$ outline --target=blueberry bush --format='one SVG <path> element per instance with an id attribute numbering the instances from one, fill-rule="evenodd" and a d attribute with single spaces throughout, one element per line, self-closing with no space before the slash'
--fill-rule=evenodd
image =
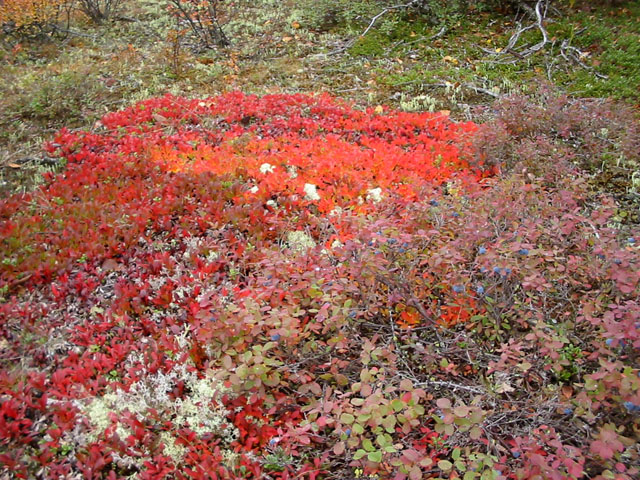
<path id="1" fill-rule="evenodd" d="M 521 129 L 548 128 L 510 122 L 506 106 L 501 121 L 483 124 L 453 122 L 445 113 L 403 113 L 382 107 L 360 110 L 326 95 L 272 95 L 260 97 L 235 92 L 203 99 L 162 96 L 104 116 L 91 131 L 63 129 L 45 148 L 67 167 L 30 194 L 1 200 L 0 331 L 0 465 L 8 478 L 302 478 L 627 479 L 637 478 L 640 395 L 639 229 L 615 223 L 615 199 L 593 192 L 580 168 L 546 136 L 525 134 Z M 579 151 L 590 136 L 580 133 Z M 500 156 L 510 144 L 509 163 Z"/>

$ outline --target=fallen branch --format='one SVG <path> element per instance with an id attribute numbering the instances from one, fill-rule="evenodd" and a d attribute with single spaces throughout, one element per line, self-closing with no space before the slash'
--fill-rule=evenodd
<path id="1" fill-rule="evenodd" d="M 596 72 L 594 68 L 584 63 L 581 59 L 587 55 L 577 48 L 570 45 L 570 40 L 564 39 L 561 44 L 560 51 L 561 56 L 569 63 L 573 61 L 585 69 L 592 72 L 597 78 L 604 79 L 608 79 L 608 76 L 603 74 Z"/>
<path id="2" fill-rule="evenodd" d="M 538 0 L 534 9 L 526 8 L 527 15 L 535 17 L 535 22 L 524 27 L 518 21 L 516 30 L 511 36 L 506 46 L 499 50 L 491 50 L 478 46 L 482 51 L 494 57 L 503 56 L 507 54 L 511 55 L 516 58 L 513 60 L 495 63 L 514 63 L 520 60 L 525 59 L 535 54 L 550 44 L 555 47 L 556 41 L 551 40 L 544 24 L 545 23 L 550 6 L 549 0 Z M 587 55 L 579 49 L 570 45 L 570 39 L 566 39 L 561 42 L 560 49 L 560 56 L 568 63 L 575 63 L 585 69 L 590 71 L 597 77 L 603 79 L 607 79 L 608 77 L 595 71 L 595 70 L 581 60 Z M 524 33 L 533 29 L 537 29 L 542 34 L 542 39 L 534 45 L 530 46 L 522 46 L 518 48 L 517 44 Z"/>
<path id="3" fill-rule="evenodd" d="M 548 9 L 548 1 L 542 0 L 538 0 L 535 7 L 535 12 L 536 22 L 525 27 L 519 22 L 516 31 L 513 33 L 505 47 L 499 51 L 493 51 L 480 47 L 484 52 L 496 56 L 498 55 L 511 54 L 515 56 L 519 59 L 523 59 L 536 53 L 545 47 L 550 42 L 548 33 L 544 25 Z M 543 38 L 540 42 L 532 46 L 521 51 L 517 51 L 516 46 L 522 34 L 536 28 L 541 32 Z"/>
<path id="4" fill-rule="evenodd" d="M 357 39 L 362 38 L 372 29 L 379 19 L 388 13 L 392 11 L 408 8 L 415 4 L 421 0 L 413 0 L 405 4 L 401 4 L 384 8 L 381 12 L 374 16 L 364 31 L 357 37 L 352 39 L 347 42 L 341 47 L 329 53 L 331 55 L 342 53 L 352 47 L 355 43 Z"/>

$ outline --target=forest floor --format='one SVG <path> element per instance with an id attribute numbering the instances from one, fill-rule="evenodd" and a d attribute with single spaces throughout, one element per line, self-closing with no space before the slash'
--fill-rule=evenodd
<path id="1" fill-rule="evenodd" d="M 51 35 L 30 40 L 4 33 L 0 46 L 0 478 L 298 479 L 632 480 L 640 474 L 640 26 L 640 1 L 593 7 L 593 2 L 557 1 L 540 29 L 533 12 L 460 11 L 449 3 L 427 16 L 383 0 L 226 1 L 220 20 L 230 45 L 206 50 L 177 26 L 162 0 L 126 0 L 116 18 L 97 26 L 77 11 Z"/>
<path id="2" fill-rule="evenodd" d="M 236 2 L 221 20 L 231 43 L 230 47 L 200 51 L 192 39 L 175 35 L 175 23 L 160 1 L 126 2 L 120 18 L 97 27 L 76 11 L 69 30 L 45 41 L 5 38 L 0 48 L 0 192 L 9 193 L 32 188 L 53 166 L 41 159 L 40 145 L 62 127 L 89 128 L 104 114 L 146 98 L 167 93 L 201 97 L 236 90 L 254 94 L 326 92 L 352 101 L 361 107 L 383 105 L 407 111 L 449 111 L 454 119 L 483 120 L 495 99 L 517 93 L 534 96 L 549 86 L 578 97 L 612 98 L 631 106 L 637 113 L 640 102 L 640 2 L 629 2 L 615 8 L 584 6 L 553 12 L 547 26 L 551 42 L 534 55 L 524 58 L 504 51 L 519 22 L 532 23 L 526 15 L 478 13 L 465 16 L 445 11 L 435 20 L 422 14 L 391 11 L 382 16 L 365 35 L 361 35 L 381 8 L 376 2 Z M 625 203 L 636 203 L 640 181 L 640 166 L 612 161 L 591 169 L 595 182 L 622 197 Z M 518 49 L 538 43 L 542 36 L 536 28 L 525 32 L 517 42 Z M 567 56 L 562 43 L 580 53 Z"/>

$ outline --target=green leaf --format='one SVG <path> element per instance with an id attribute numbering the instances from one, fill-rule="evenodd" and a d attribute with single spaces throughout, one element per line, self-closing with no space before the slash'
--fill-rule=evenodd
<path id="1" fill-rule="evenodd" d="M 452 453 L 452 458 L 455 462 L 456 461 L 460 458 L 461 454 L 461 449 L 459 448 L 455 448 Z"/>
<path id="2" fill-rule="evenodd" d="M 366 451 L 362 449 L 358 449 L 355 453 L 353 457 L 354 460 L 358 460 L 362 458 L 367 455 L 367 453 Z"/>
<path id="3" fill-rule="evenodd" d="M 371 440 L 367 438 L 366 438 L 362 441 L 362 445 L 364 449 L 368 452 L 372 452 L 376 450 Z"/>
<path id="4" fill-rule="evenodd" d="M 390 415 L 390 416 L 385 417 L 383 421 L 382 420 L 382 425 L 389 434 L 394 433 L 395 430 L 396 420 L 395 416 Z"/>
<path id="5" fill-rule="evenodd" d="M 384 447 L 387 445 L 391 443 L 392 442 L 383 435 L 381 434 L 376 436 L 376 442 L 380 447 Z"/>
<path id="6" fill-rule="evenodd" d="M 463 480 L 472 480 L 476 478 L 476 472 L 470 470 L 466 472 L 463 477 Z"/>
<path id="7" fill-rule="evenodd" d="M 381 451 L 373 451 L 375 452 L 370 452 L 367 456 L 368 460 L 375 463 L 380 463 L 382 460 L 383 455 Z"/>
<path id="8" fill-rule="evenodd" d="M 398 412 L 402 410 L 405 406 L 404 402 L 403 402 L 399 399 L 395 399 L 391 402 L 391 406 L 395 412 Z"/>
<path id="9" fill-rule="evenodd" d="M 449 471 L 453 468 L 453 464 L 450 462 L 446 460 L 441 460 L 438 462 L 438 466 L 443 472 Z"/>
<path id="10" fill-rule="evenodd" d="M 459 460 L 454 463 L 455 468 L 460 472 L 465 472 L 467 469 L 467 467 L 465 462 L 461 460 Z"/>
<path id="11" fill-rule="evenodd" d="M 351 414 L 347 413 L 343 413 L 340 417 L 340 421 L 343 423 L 347 424 L 351 425 L 350 424 L 354 423 L 355 419 L 355 417 Z"/>
<path id="12" fill-rule="evenodd" d="M 352 427 L 352 430 L 354 434 L 356 434 L 360 435 L 364 433 L 364 427 L 359 423 L 354 423 Z"/>

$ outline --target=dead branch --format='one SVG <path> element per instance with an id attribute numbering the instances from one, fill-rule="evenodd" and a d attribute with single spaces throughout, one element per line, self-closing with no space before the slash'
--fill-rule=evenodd
<path id="1" fill-rule="evenodd" d="M 548 0 L 538 0 L 534 10 L 536 21 L 532 24 L 523 27 L 519 21 L 516 30 L 510 38 L 506 46 L 499 51 L 494 51 L 480 48 L 486 53 L 496 56 L 498 55 L 511 54 L 519 59 L 523 59 L 536 53 L 544 48 L 550 42 L 548 33 L 544 25 L 548 9 Z M 543 38 L 540 42 L 532 46 L 519 51 L 516 48 L 521 36 L 526 32 L 537 28 L 541 33 Z"/>
<path id="2" fill-rule="evenodd" d="M 560 54 L 568 63 L 575 62 L 583 68 L 592 72 L 597 78 L 604 79 L 608 79 L 608 76 L 603 74 L 598 73 L 594 68 L 588 65 L 581 60 L 586 57 L 586 54 L 577 48 L 570 45 L 570 40 L 566 39 L 562 41 L 560 48 Z"/>
<path id="3" fill-rule="evenodd" d="M 409 2 L 404 4 L 400 4 L 388 7 L 386 7 L 372 18 L 369 24 L 363 32 L 359 36 L 348 41 L 344 45 L 328 54 L 331 55 L 342 53 L 352 47 L 357 40 L 358 39 L 364 37 L 372 29 L 379 19 L 388 13 L 397 10 L 405 9 L 410 7 L 419 2 L 421 0 L 412 0 Z"/>
<path id="4" fill-rule="evenodd" d="M 515 32 L 511 36 L 507 44 L 504 48 L 497 50 L 491 50 L 478 46 L 482 51 L 494 57 L 502 57 L 507 54 L 516 58 L 509 61 L 499 61 L 495 63 L 513 63 L 531 56 L 542 50 L 548 45 L 554 47 L 557 43 L 551 40 L 545 26 L 545 24 L 550 7 L 550 0 L 537 0 L 534 10 L 527 6 L 525 9 L 527 15 L 535 18 L 534 23 L 524 26 L 518 20 Z M 566 39 L 561 42 L 560 49 L 560 56 L 568 63 L 574 63 L 591 72 L 597 77 L 603 79 L 609 78 L 607 76 L 597 72 L 591 67 L 582 61 L 587 55 L 577 48 L 570 45 L 570 40 Z M 534 45 L 530 46 L 518 46 L 518 42 L 524 33 L 533 29 L 537 29 L 542 34 L 542 39 Z M 580 33 L 585 30 L 582 30 L 576 33 Z M 522 8 L 526 7 L 523 3 Z"/>

